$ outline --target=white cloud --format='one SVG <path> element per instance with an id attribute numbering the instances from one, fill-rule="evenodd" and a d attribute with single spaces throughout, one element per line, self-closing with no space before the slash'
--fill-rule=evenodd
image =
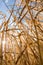
<path id="1" fill-rule="evenodd" d="M 5 3 L 8 3 L 8 0 L 5 0 Z"/>

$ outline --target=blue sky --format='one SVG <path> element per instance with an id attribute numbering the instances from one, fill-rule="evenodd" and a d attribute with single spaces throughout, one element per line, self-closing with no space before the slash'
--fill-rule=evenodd
<path id="1" fill-rule="evenodd" d="M 7 6 L 9 5 L 13 5 L 13 4 L 15 0 L 0 0 L 0 11 L 2 11 L 4 15 L 5 13 L 7 17 L 8 18 L 10 14 L 6 11 L 8 10 L 4 3 L 5 2 Z M 2 22 L 2 20 L 0 20 L 0 25 Z M 9 9 L 11 9 L 10 6 Z M 4 1 L 4 2 L 3 3 L 3 1 Z"/>
<path id="2" fill-rule="evenodd" d="M 5 11 L 7 9 L 4 3 L 3 2 L 3 1 L 8 5 L 12 5 L 13 4 L 15 0 L 4 0 L 0 0 L 0 9 L 1 11 Z"/>

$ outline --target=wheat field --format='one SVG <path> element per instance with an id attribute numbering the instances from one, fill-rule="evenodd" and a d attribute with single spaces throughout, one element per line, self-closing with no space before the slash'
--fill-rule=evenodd
<path id="1" fill-rule="evenodd" d="M 0 65 L 43 65 L 43 0 L 0 0 Z"/>

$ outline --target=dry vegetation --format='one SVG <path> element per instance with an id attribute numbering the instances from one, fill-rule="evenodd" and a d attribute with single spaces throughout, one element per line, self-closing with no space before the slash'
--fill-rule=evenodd
<path id="1" fill-rule="evenodd" d="M 0 15 L 2 15 L 2 18 L 1 17 L 0 20 L 2 19 L 2 24 L 1 22 L 0 29 L 0 65 L 43 65 L 43 22 L 39 22 L 42 21 L 43 21 L 43 0 L 15 0 L 14 4 L 12 5 L 7 6 L 7 4 L 3 2 L 7 8 L 9 10 L 7 12 L 11 13 L 10 14 L 9 18 L 7 19 L 5 18 L 7 18 L 5 14 L 1 11 L 0 10 Z M 13 8 L 11 9 L 10 11 L 9 6 Z M 17 9 L 16 10 L 14 9 L 15 5 Z M 16 12 L 16 16 L 15 14 Z"/>

